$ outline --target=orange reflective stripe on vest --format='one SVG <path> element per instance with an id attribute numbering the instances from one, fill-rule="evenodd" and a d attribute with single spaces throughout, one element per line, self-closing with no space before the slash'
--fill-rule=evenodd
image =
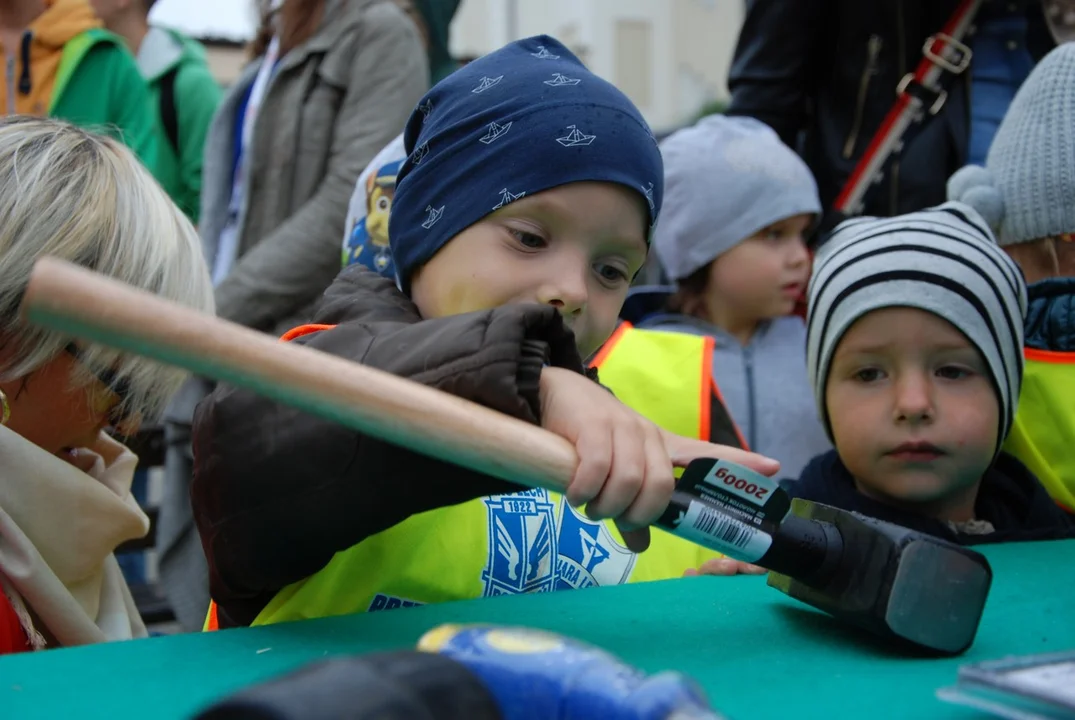
<path id="1" fill-rule="evenodd" d="M 1024 349 L 1024 355 L 1027 360 L 1057 364 L 1075 364 L 1075 352 L 1069 352 L 1042 350 L 1028 347 Z"/>
<path id="2" fill-rule="evenodd" d="M 297 338 L 325 330 L 333 329 L 336 325 L 320 324 L 308 324 L 293 328 L 282 336 L 281 340 L 285 342 L 289 342 Z"/>
<path id="3" fill-rule="evenodd" d="M 204 627 L 204 631 L 215 631 L 219 630 L 219 626 L 217 606 L 215 602 L 211 600 L 210 603 L 207 619 Z"/>
<path id="4" fill-rule="evenodd" d="M 594 357 L 590 364 L 591 367 L 599 369 L 622 338 L 625 332 L 632 329 L 633 325 L 629 322 L 625 321 L 618 326 L 610 337 L 602 346 Z"/>

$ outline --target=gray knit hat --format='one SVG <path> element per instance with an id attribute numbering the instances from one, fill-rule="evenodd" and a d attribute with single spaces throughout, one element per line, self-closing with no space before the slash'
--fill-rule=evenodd
<path id="1" fill-rule="evenodd" d="M 807 166 L 766 124 L 752 118 L 714 115 L 703 118 L 694 125 L 674 133 L 660 144 L 665 170 L 664 206 L 654 234 L 653 244 L 658 257 L 669 277 L 674 280 L 686 278 L 728 250 L 771 224 L 799 214 L 820 214 L 821 206 L 815 181 Z"/>
<path id="2" fill-rule="evenodd" d="M 1005 246 L 1075 232 L 1075 44 L 1067 43 L 1057 47 L 1036 66 L 1017 93 L 995 136 L 986 160 L 986 167 L 966 166 L 952 176 L 948 183 L 948 198 L 970 204 L 986 219 L 996 234 L 1000 245 Z"/>
<path id="3" fill-rule="evenodd" d="M 998 247 L 983 218 L 967 205 L 951 201 L 935 208 L 887 219 L 859 218 L 842 223 L 816 256 L 809 288 L 807 366 L 821 418 L 831 438 L 831 429 L 825 405 L 825 388 L 833 355 L 841 338 L 856 320 L 875 310 L 893 307 L 910 307 L 928 311 L 952 323 L 984 356 L 1001 406 L 998 449 L 1011 427 L 1020 391 L 1023 369 L 1023 325 L 1027 307 L 1027 292 L 1022 273 L 1013 260 Z"/>

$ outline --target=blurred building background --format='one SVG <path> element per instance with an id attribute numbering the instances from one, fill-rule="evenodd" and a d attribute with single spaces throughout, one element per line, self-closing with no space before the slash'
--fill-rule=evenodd
<path id="1" fill-rule="evenodd" d="M 734 45 L 744 14 L 744 0 L 497 0 L 463 0 L 452 28 L 452 53 L 461 60 L 477 57 L 520 37 L 544 33 L 558 37 L 596 73 L 617 85 L 635 102 L 657 132 L 692 121 L 703 109 L 717 107 L 728 98 L 726 79 Z M 151 16 L 156 23 L 175 27 L 203 41 L 209 53 L 211 67 L 223 85 L 232 82 L 247 59 L 245 45 L 255 28 L 254 0 L 158 0 Z"/>

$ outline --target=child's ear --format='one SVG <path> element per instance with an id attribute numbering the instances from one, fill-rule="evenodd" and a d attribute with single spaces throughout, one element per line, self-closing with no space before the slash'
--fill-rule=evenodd
<path id="1" fill-rule="evenodd" d="M 1061 276 L 1055 238 L 1045 238 L 1039 240 L 1006 246 L 1003 248 L 1022 270 L 1027 284 L 1032 284 L 1041 280 Z"/>

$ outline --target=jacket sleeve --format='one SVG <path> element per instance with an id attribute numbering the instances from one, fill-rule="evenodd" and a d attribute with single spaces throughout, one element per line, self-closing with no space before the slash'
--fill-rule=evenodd
<path id="1" fill-rule="evenodd" d="M 222 90 L 204 63 L 190 63 L 182 66 L 177 74 L 175 85 L 177 119 L 179 132 L 179 171 L 180 183 L 183 189 L 181 209 L 196 222 L 200 214 L 200 199 L 204 144 L 209 127 L 222 97 Z"/>
<path id="2" fill-rule="evenodd" d="M 349 83 L 337 115 L 327 170 L 319 189 L 290 218 L 242 257 L 216 291 L 218 315 L 252 328 L 266 329 L 311 303 L 327 288 L 340 269 L 339 239 L 356 179 L 375 154 L 401 131 L 409 115 L 428 86 L 428 64 L 415 26 L 394 4 L 382 3 L 372 6 L 363 17 Z"/>
<path id="3" fill-rule="evenodd" d="M 816 45 L 833 33 L 826 32 L 824 19 L 826 0 L 748 0 L 745 19 L 733 57 L 728 83 L 732 98 L 726 114 L 753 117 L 771 126 L 789 146 L 796 147 L 798 134 L 806 125 L 808 99 L 811 86 L 816 80 Z"/>
<path id="4" fill-rule="evenodd" d="M 418 513 L 488 495 L 516 491 L 516 486 L 359 434 L 345 427 L 233 387 L 221 386 L 198 407 L 194 427 L 195 469 L 192 492 L 195 519 L 209 563 L 211 594 L 225 614 L 237 624 L 249 624 L 277 591 L 324 568 L 333 555 Z M 530 422 L 538 422 L 537 386 L 544 362 L 582 370 L 573 338 L 554 309 L 533 305 L 517 305 L 430 321 L 408 317 L 402 305 L 294 341 L 437 388 Z M 332 323 L 347 298 L 329 298 L 317 322 Z"/>

